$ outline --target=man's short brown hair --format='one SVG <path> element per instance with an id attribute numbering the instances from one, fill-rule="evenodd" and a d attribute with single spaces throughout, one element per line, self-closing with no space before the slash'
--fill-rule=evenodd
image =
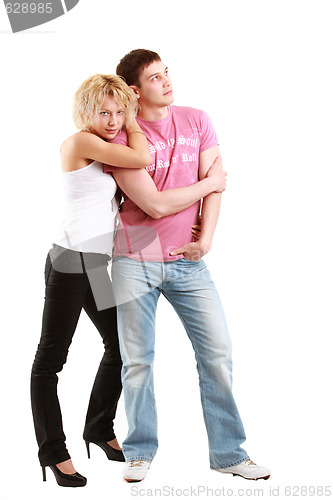
<path id="1" fill-rule="evenodd" d="M 135 49 L 130 52 L 123 57 L 120 61 L 117 67 L 116 71 L 117 75 L 122 76 L 128 85 L 135 85 L 140 88 L 140 77 L 144 69 L 154 62 L 161 60 L 160 56 L 155 52 L 149 50 L 143 49 Z"/>

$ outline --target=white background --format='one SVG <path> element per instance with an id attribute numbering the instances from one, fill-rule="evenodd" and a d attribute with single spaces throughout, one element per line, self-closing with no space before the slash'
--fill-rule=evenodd
<path id="1" fill-rule="evenodd" d="M 2 500 L 78 498 L 128 498 L 149 496 L 157 488 L 166 496 L 187 497 L 191 487 L 202 497 L 241 496 L 259 496 L 255 489 L 262 488 L 265 496 L 287 496 L 286 486 L 332 486 L 331 448 L 332 444 L 331 374 L 332 298 L 333 277 L 332 260 L 332 122 L 333 110 L 332 87 L 333 6 L 331 1 L 212 0 L 140 1 L 83 0 L 65 16 L 27 32 L 11 34 L 4 7 L 0 5 L 1 95 L 1 282 L 2 286 L 1 411 L 1 474 L 0 491 Z M 133 488 L 121 479 L 122 464 L 108 461 L 102 451 L 92 445 L 92 459 L 88 461 L 81 436 L 91 387 L 102 352 L 100 337 L 83 313 L 59 385 L 67 443 L 76 468 L 89 479 L 85 489 L 58 488 L 49 468 L 47 482 L 43 484 L 31 416 L 29 393 L 30 371 L 40 334 L 44 291 L 43 270 L 46 255 L 59 224 L 59 201 L 61 197 L 59 144 L 74 131 L 71 119 L 72 98 L 79 84 L 92 73 L 113 73 L 120 58 L 132 48 L 147 48 L 157 51 L 169 67 L 175 90 L 175 104 L 204 108 L 211 117 L 219 137 L 228 183 L 212 252 L 206 258 L 221 295 L 233 343 L 234 392 L 248 437 L 245 447 L 252 459 L 272 469 L 271 480 L 254 482 L 209 471 L 207 440 L 202 417 L 194 357 L 187 337 L 173 311 L 162 298 L 158 310 L 155 371 L 159 424 L 160 447 L 146 480 Z M 116 423 L 117 437 L 121 441 L 126 437 L 126 421 L 121 398 Z M 293 496 L 310 496 L 311 490 L 293 489 Z"/>

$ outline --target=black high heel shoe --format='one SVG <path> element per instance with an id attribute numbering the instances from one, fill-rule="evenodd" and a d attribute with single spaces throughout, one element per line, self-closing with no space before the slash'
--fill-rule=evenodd
<path id="1" fill-rule="evenodd" d="M 123 454 L 122 450 L 118 450 L 109 445 L 108 443 L 104 442 L 85 441 L 87 450 L 88 457 L 90 460 L 90 443 L 92 443 L 100 447 L 106 454 L 108 459 L 114 461 L 125 462 L 125 458 Z"/>
<path id="2" fill-rule="evenodd" d="M 55 465 L 48 465 L 53 472 L 56 480 L 59 486 L 70 487 L 76 487 L 85 486 L 87 482 L 86 478 L 77 472 L 73 474 L 65 474 L 60 471 Z M 43 477 L 43 481 L 46 481 L 46 466 L 42 466 Z"/>

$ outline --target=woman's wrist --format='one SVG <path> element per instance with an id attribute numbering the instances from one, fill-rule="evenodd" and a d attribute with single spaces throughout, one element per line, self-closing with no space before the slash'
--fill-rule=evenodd
<path id="1" fill-rule="evenodd" d="M 127 133 L 128 135 L 138 133 L 144 135 L 145 135 L 144 132 L 143 132 L 140 130 L 135 130 L 131 131 L 128 131 Z"/>

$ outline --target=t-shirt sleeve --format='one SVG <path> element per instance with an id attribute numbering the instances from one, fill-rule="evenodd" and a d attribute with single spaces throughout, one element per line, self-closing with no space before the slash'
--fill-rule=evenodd
<path id="1" fill-rule="evenodd" d="M 117 134 L 115 138 L 114 138 L 110 141 L 109 142 L 117 144 L 126 145 L 127 147 L 128 143 L 127 135 L 125 131 L 122 131 Z M 104 164 L 104 173 L 110 173 L 115 172 L 120 169 L 120 167 Z"/>
<path id="2" fill-rule="evenodd" d="M 201 113 L 201 140 L 200 147 L 199 151 L 200 153 L 209 149 L 217 145 L 218 145 L 218 138 L 210 118 L 203 110 Z"/>

